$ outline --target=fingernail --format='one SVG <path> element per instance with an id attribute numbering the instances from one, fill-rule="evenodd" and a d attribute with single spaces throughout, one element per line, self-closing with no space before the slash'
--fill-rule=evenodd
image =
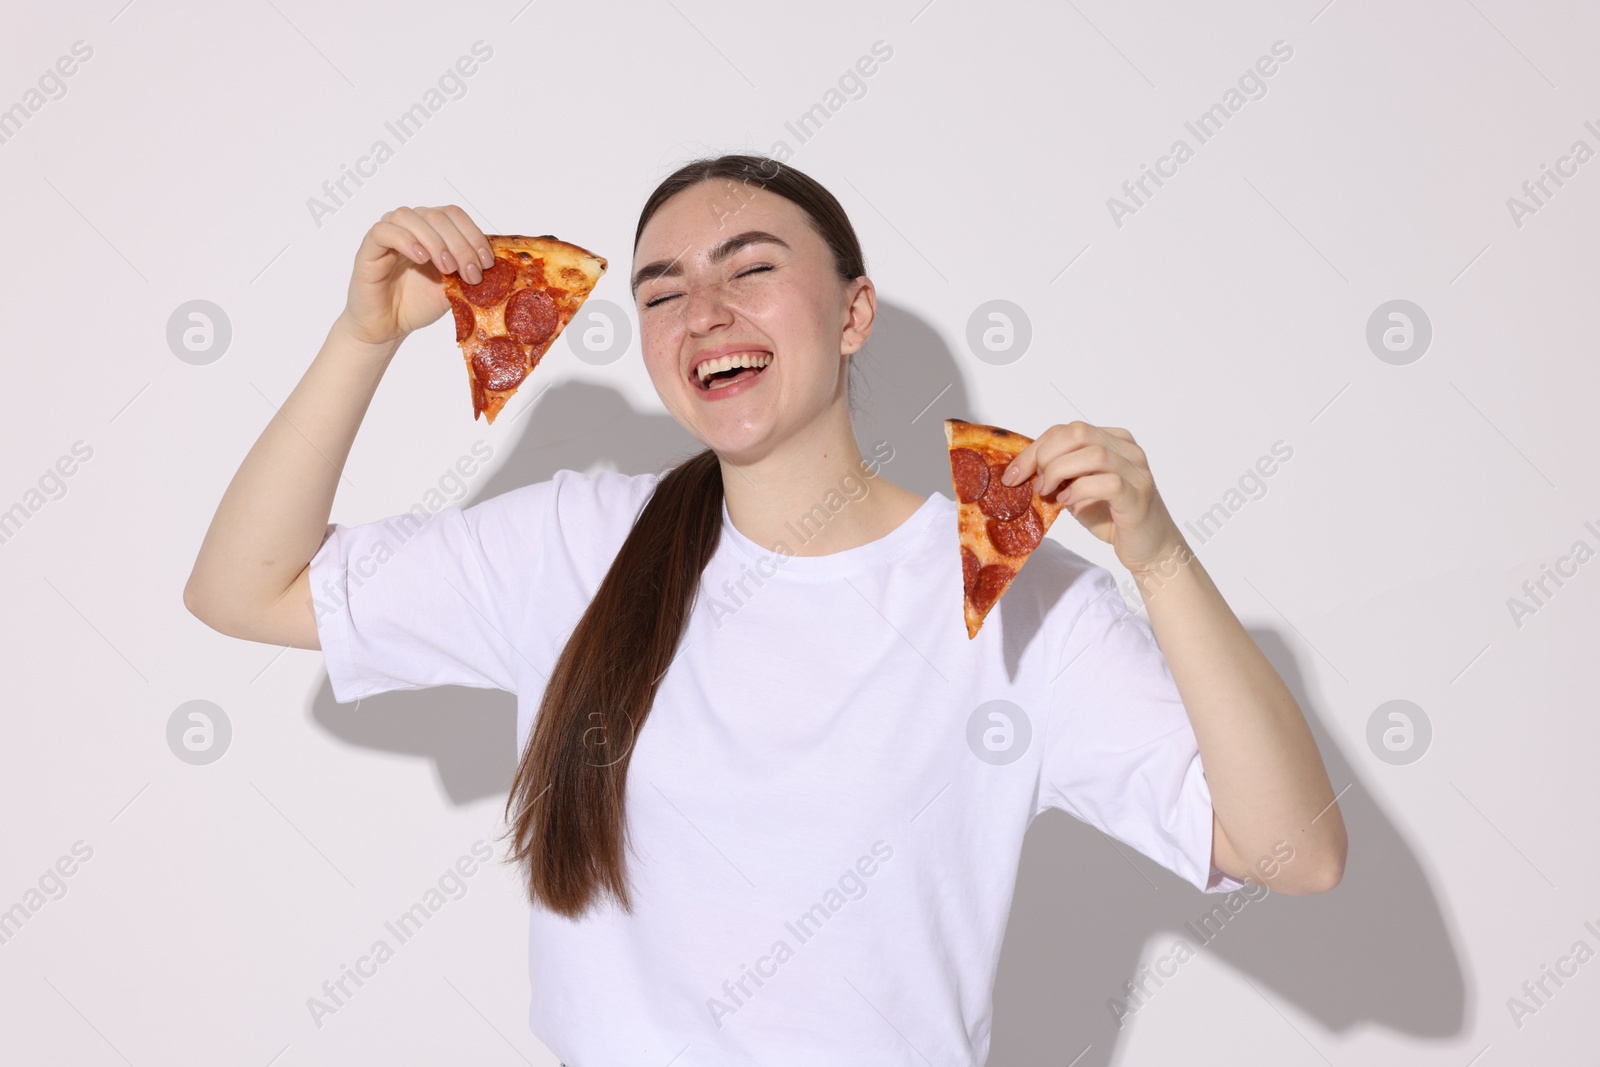
<path id="1" fill-rule="evenodd" d="M 486 269 L 493 266 L 494 262 L 494 256 L 492 250 L 485 245 L 477 250 L 481 265 Z"/>
<path id="2" fill-rule="evenodd" d="M 1010 486 L 1015 484 L 1016 470 L 1014 466 L 1008 465 L 1002 473 L 1001 479 L 1003 484 Z"/>

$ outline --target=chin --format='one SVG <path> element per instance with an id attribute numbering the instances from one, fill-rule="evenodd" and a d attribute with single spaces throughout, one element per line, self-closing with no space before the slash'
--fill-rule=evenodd
<path id="1" fill-rule="evenodd" d="M 760 458 L 771 448 L 772 434 L 752 431 L 731 431 L 703 432 L 701 436 L 706 446 L 712 449 L 723 459 L 734 462 L 749 462 Z"/>
<path id="2" fill-rule="evenodd" d="M 747 422 L 740 425 L 726 426 L 702 425 L 697 436 L 723 459 L 735 463 L 751 463 L 763 458 L 787 435 L 785 428 L 766 422 Z"/>

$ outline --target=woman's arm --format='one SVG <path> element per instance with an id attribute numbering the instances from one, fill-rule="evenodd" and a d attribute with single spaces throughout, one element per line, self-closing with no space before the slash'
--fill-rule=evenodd
<path id="1" fill-rule="evenodd" d="M 1154 632 L 1191 720 L 1212 795 L 1214 814 L 1213 864 L 1235 878 L 1251 877 L 1280 892 L 1302 894 L 1331 890 L 1341 878 L 1347 851 L 1347 836 L 1334 793 L 1309 726 L 1287 687 L 1227 604 L 1208 573 L 1181 539 L 1169 561 L 1133 571 Z"/>
<path id="2" fill-rule="evenodd" d="M 1113 546 L 1139 586 L 1156 637 L 1194 729 L 1213 803 L 1213 864 L 1236 879 L 1249 876 L 1283 893 L 1306 894 L 1331 890 L 1341 879 L 1347 852 L 1346 830 L 1312 733 L 1291 693 L 1227 604 L 1175 524 L 1155 488 L 1144 453 L 1127 430 L 1078 422 L 1051 426 L 1013 460 L 1003 481 L 1014 485 L 1036 474 L 1035 488 L 1043 495 L 1066 483 L 1055 495 L 1087 530 Z"/>
<path id="3" fill-rule="evenodd" d="M 342 314 L 334 323 L 312 364 L 252 446 L 221 498 L 183 593 L 184 606 L 208 625 L 229 636 L 308 649 L 320 648 L 309 596 L 308 563 L 321 544 L 342 468 L 362 419 L 400 339 L 376 345 L 353 337 Z M 303 597 L 290 592 L 297 583 L 305 587 Z"/>
<path id="4" fill-rule="evenodd" d="M 346 305 L 305 374 L 251 448 L 225 492 L 204 539 L 183 596 L 185 606 L 203 622 L 230 636 L 303 648 L 320 648 L 309 588 L 309 563 L 322 543 L 340 473 L 364 414 L 395 351 L 410 332 L 441 317 L 449 309 L 441 275 L 459 270 L 467 283 L 476 284 L 494 260 L 487 238 L 459 206 L 439 208 L 401 208 L 388 212 L 365 234 L 355 257 Z"/>

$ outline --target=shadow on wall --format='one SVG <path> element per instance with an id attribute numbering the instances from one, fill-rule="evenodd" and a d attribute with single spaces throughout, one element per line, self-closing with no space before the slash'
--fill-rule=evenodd
<path id="1" fill-rule="evenodd" d="M 385 693 L 347 705 L 337 703 L 325 678 L 313 701 L 312 718 L 329 733 L 352 746 L 432 759 L 444 793 L 453 805 L 506 797 L 516 768 L 516 696 L 495 690 L 449 687 Z M 944 417 L 979 418 L 970 408 L 955 354 L 927 323 L 900 307 L 880 298 L 873 338 L 856 357 L 856 433 L 863 453 L 871 455 L 875 442 L 887 440 L 895 451 L 882 470 L 891 480 L 923 496 L 938 490 L 952 496 L 942 422 Z M 600 462 L 629 473 L 665 470 L 703 447 L 668 414 L 636 411 L 622 394 L 608 386 L 565 380 L 546 389 L 524 414 L 511 411 L 492 430 L 503 442 L 516 434 L 509 458 L 462 506 L 550 478 L 560 469 L 586 470 Z M 336 520 L 352 525 L 388 516 L 338 516 Z"/>
<path id="2" fill-rule="evenodd" d="M 1464 971 L 1435 892 L 1412 851 L 1321 722 L 1292 653 L 1275 630 L 1251 629 L 1251 634 L 1304 709 L 1336 791 L 1355 783 L 1339 800 L 1352 845 L 1343 880 L 1331 893 L 1300 897 L 1256 891 L 1235 913 L 1206 918 L 1228 895 L 1202 893 L 1142 855 L 1060 811 L 1045 812 L 1030 827 L 997 977 L 989 1067 L 1073 1062 L 1075 1067 L 1107 1067 L 1115 1061 L 1119 1038 L 1139 1023 L 1131 1012 L 1119 1027 L 1108 1001 L 1136 1008 L 1123 983 L 1140 980 L 1141 953 L 1148 964 L 1170 956 L 1162 986 L 1145 979 L 1151 1010 L 1220 961 L 1267 994 L 1289 1001 L 1332 1031 L 1370 1023 L 1415 1037 L 1444 1039 L 1462 1032 L 1466 1002 Z M 1197 952 L 1184 963 L 1172 951 L 1180 937 Z M 1227 1034 L 1213 1031 L 1204 1040 L 1227 1042 Z"/>

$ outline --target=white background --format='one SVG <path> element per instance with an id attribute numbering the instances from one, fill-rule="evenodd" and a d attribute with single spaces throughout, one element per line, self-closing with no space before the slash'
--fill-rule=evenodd
<path id="1" fill-rule="evenodd" d="M 1519 227 L 1506 201 L 1600 124 L 1600 10 L 1574 2 L 1112 4 L 835 3 L 331 4 L 292 0 L 227 5 L 113 0 L 10 12 L 0 43 L 0 108 L 16 103 L 80 39 L 94 54 L 0 148 L 6 360 L 0 506 L 28 512 L 0 547 L 8 705 L 0 763 L 0 908 L 12 907 L 80 840 L 93 854 L 0 948 L 0 1061 L 83 1064 L 554 1064 L 528 1027 L 524 905 L 509 870 L 485 869 L 321 1028 L 305 1005 L 499 821 L 514 762 L 510 695 L 448 688 L 334 704 L 319 655 L 224 638 L 185 612 L 180 593 L 217 500 L 257 435 L 304 370 L 340 307 L 359 236 L 392 206 L 460 202 L 490 232 L 556 233 L 612 260 L 595 297 L 624 305 L 636 212 L 657 180 L 694 155 L 788 145 L 794 162 L 839 196 L 861 236 L 883 316 L 863 362 L 860 441 L 895 440 L 891 477 L 919 492 L 950 491 L 938 420 L 960 416 L 1029 433 L 1078 418 L 1134 431 L 1175 518 L 1197 521 L 1280 439 L 1294 455 L 1196 551 L 1313 721 L 1351 833 L 1349 868 L 1334 893 L 1253 902 L 1118 1032 L 1105 1003 L 1217 901 L 1059 812 L 1034 824 L 999 971 L 991 1065 L 1579 1063 L 1600 1038 L 1600 961 L 1590 961 L 1519 1027 L 1506 1002 L 1600 923 L 1594 662 L 1600 562 L 1589 561 L 1518 625 L 1506 602 L 1581 539 L 1600 549 L 1592 427 L 1599 160 L 1589 162 Z M 387 373 L 346 467 L 332 518 L 350 525 L 407 510 L 479 439 L 495 453 L 462 504 L 574 467 L 648 471 L 691 443 L 660 406 L 637 354 L 591 367 L 560 345 L 494 427 L 475 422 L 448 317 L 409 340 Z M 1118 227 L 1106 201 L 1161 155 L 1278 40 L 1294 49 L 1255 98 Z M 1415 302 L 1432 322 L 1432 345 L 1406 366 L 1381 361 L 1365 341 L 1368 316 L 1394 298 Z M 1032 323 L 1030 348 L 1009 365 L 980 361 L 966 344 L 968 317 L 990 299 L 1015 302 Z M 223 358 L 196 367 L 167 347 L 168 316 L 193 298 L 219 304 L 234 332 Z M 191 767 L 167 746 L 168 718 L 195 698 L 221 706 L 234 732 L 223 759 Z M 1368 746 L 1368 719 L 1389 699 L 1415 701 L 1434 731 L 1424 758 L 1394 766 Z M 494 54 L 407 144 L 384 129 L 480 39 Z M 894 53 L 806 144 L 786 129 L 881 39 Z M 383 136 L 396 155 L 319 227 L 306 202 Z M 27 495 L 78 440 L 93 449 L 55 499 Z M 1112 567 L 1110 550 L 1064 518 L 1051 535 Z"/>

